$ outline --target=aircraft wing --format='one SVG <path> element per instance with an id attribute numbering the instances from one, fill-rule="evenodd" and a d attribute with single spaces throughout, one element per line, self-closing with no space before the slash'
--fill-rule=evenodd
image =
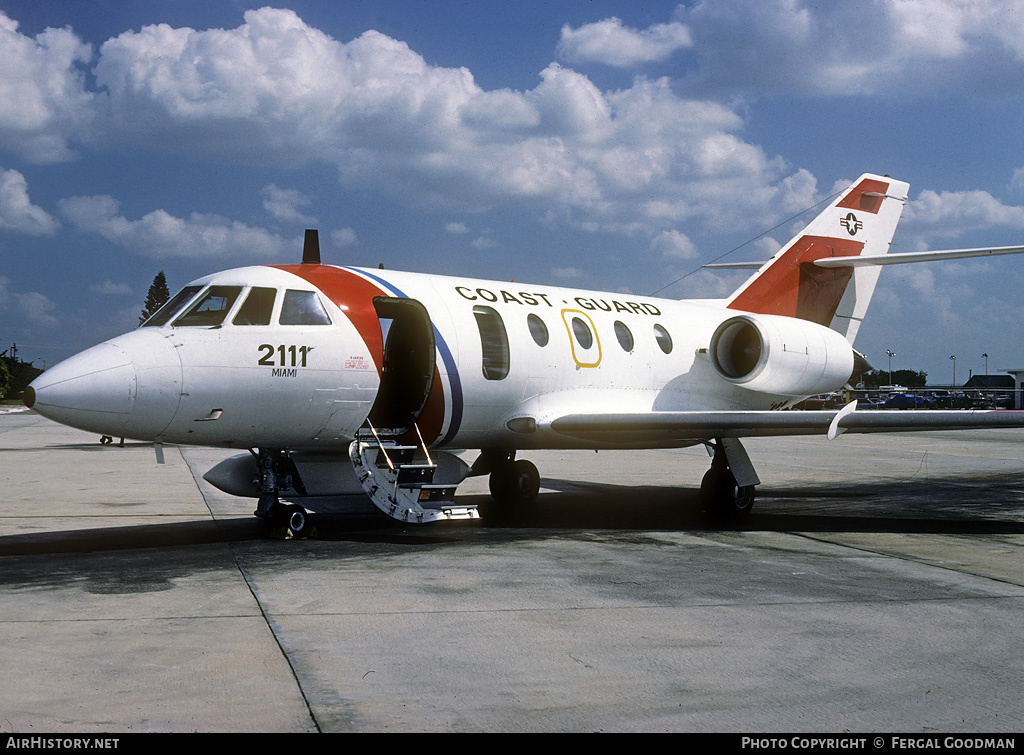
<path id="1" fill-rule="evenodd" d="M 610 444 L 621 443 L 630 445 L 655 444 L 743 437 L 824 434 L 832 439 L 845 432 L 898 432 L 984 428 L 1024 428 L 1024 411 L 1000 410 L 869 410 L 855 411 L 856 401 L 841 409 L 834 411 L 692 411 L 625 414 L 609 413 L 605 414 L 579 413 L 562 416 L 550 421 L 550 429 L 558 433 L 583 440 Z"/>

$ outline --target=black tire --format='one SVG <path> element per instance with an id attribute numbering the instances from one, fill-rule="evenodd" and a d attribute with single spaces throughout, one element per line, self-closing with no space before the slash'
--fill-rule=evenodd
<path id="1" fill-rule="evenodd" d="M 729 520 L 737 520 L 746 517 L 752 509 L 755 499 L 755 485 L 739 486 L 729 467 L 722 465 L 713 465 L 702 480 L 700 496 L 707 511 L 718 518 Z"/>
<path id="2" fill-rule="evenodd" d="M 526 505 L 532 503 L 536 500 L 540 487 L 540 475 L 535 465 L 526 460 L 519 460 L 512 463 L 504 464 L 493 471 L 489 478 L 489 490 L 494 501 L 503 504 Z"/>
<path id="3" fill-rule="evenodd" d="M 290 504 L 284 507 L 285 513 L 284 517 L 285 525 L 290 531 L 293 537 L 303 537 L 308 534 L 310 521 L 308 513 L 302 507 L 292 504 Z"/>

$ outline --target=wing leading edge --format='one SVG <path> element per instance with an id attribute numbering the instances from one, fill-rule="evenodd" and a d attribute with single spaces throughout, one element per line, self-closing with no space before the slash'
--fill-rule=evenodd
<path id="1" fill-rule="evenodd" d="M 831 439 L 843 433 L 897 432 L 1003 428 L 1024 428 L 1024 411 L 1006 410 L 856 410 L 856 401 L 835 411 L 702 411 L 658 412 L 639 414 L 569 414 L 550 421 L 551 431 L 581 440 L 604 444 L 624 443 L 633 446 L 651 444 L 670 445 L 726 438 L 825 434 Z"/>

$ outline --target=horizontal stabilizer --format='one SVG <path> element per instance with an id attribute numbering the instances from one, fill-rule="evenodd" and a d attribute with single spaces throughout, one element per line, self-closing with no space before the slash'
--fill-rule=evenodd
<path id="1" fill-rule="evenodd" d="M 750 261 L 742 262 L 720 263 L 710 263 L 702 266 L 703 269 L 752 269 L 757 270 L 764 266 L 769 261 L 765 260 L 763 261 Z"/>
<path id="2" fill-rule="evenodd" d="M 946 250 L 905 253 L 892 253 L 884 255 L 865 257 L 830 257 L 813 260 L 813 265 L 825 268 L 857 267 L 902 264 L 1005 255 L 1019 254 L 1024 253 L 1024 246 L 1000 247 Z M 705 269 L 759 269 L 768 261 L 745 261 L 747 262 L 713 263 L 701 266 Z"/>
<path id="3" fill-rule="evenodd" d="M 1024 253 L 1024 246 L 930 251 L 923 252 L 890 254 L 872 257 L 840 258 L 825 258 L 814 260 L 814 265 L 827 268 L 846 267 L 856 267 L 870 265 L 880 265 L 901 264 L 981 257 L 1016 254 Z"/>
<path id="4" fill-rule="evenodd" d="M 692 411 L 625 414 L 575 414 L 563 416 L 550 422 L 550 429 L 560 434 L 587 441 L 612 444 L 660 443 L 668 445 L 724 438 L 821 434 L 833 437 L 843 432 L 863 433 L 956 430 L 979 428 L 1024 428 L 1024 411 L 990 410 L 851 410 L 854 403 L 841 410 L 833 411 Z"/>

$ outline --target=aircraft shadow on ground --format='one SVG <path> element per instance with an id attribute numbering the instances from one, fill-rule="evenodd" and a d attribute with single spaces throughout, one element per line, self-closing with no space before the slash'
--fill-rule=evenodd
<path id="1" fill-rule="evenodd" d="M 354 513 L 313 512 L 314 532 L 309 542 L 341 542 L 401 546 L 436 546 L 495 536 L 528 539 L 556 530 L 561 534 L 594 529 L 612 529 L 630 531 L 764 531 L 915 533 L 944 534 L 1024 534 L 1024 475 L 1011 475 L 972 480 L 885 482 L 847 486 L 761 487 L 753 513 L 739 522 L 723 521 L 704 511 L 697 488 L 616 485 L 554 479 L 544 480 L 544 490 L 533 505 L 518 509 L 488 510 L 489 495 L 460 495 L 459 501 L 479 504 L 485 517 L 481 520 L 419 525 L 397 522 L 370 508 Z M 286 533 L 268 531 L 256 517 L 228 518 L 127 525 L 110 527 L 0 535 L 0 557 L 129 551 L 284 540 Z M 284 553 L 302 540 L 279 544 Z"/>
<path id="2" fill-rule="evenodd" d="M 703 509 L 697 488 L 642 487 L 587 483 L 545 479 L 544 487 L 557 492 L 542 492 L 535 505 L 488 526 L 504 526 L 550 528 L 605 528 L 643 530 L 736 530 L 845 532 L 907 532 L 965 534 L 1024 534 L 1024 476 L 1014 475 L 973 480 L 909 481 L 895 484 L 891 481 L 843 486 L 760 487 L 752 514 L 738 522 L 722 521 Z M 488 497 L 477 495 L 475 502 L 484 507 Z"/>

